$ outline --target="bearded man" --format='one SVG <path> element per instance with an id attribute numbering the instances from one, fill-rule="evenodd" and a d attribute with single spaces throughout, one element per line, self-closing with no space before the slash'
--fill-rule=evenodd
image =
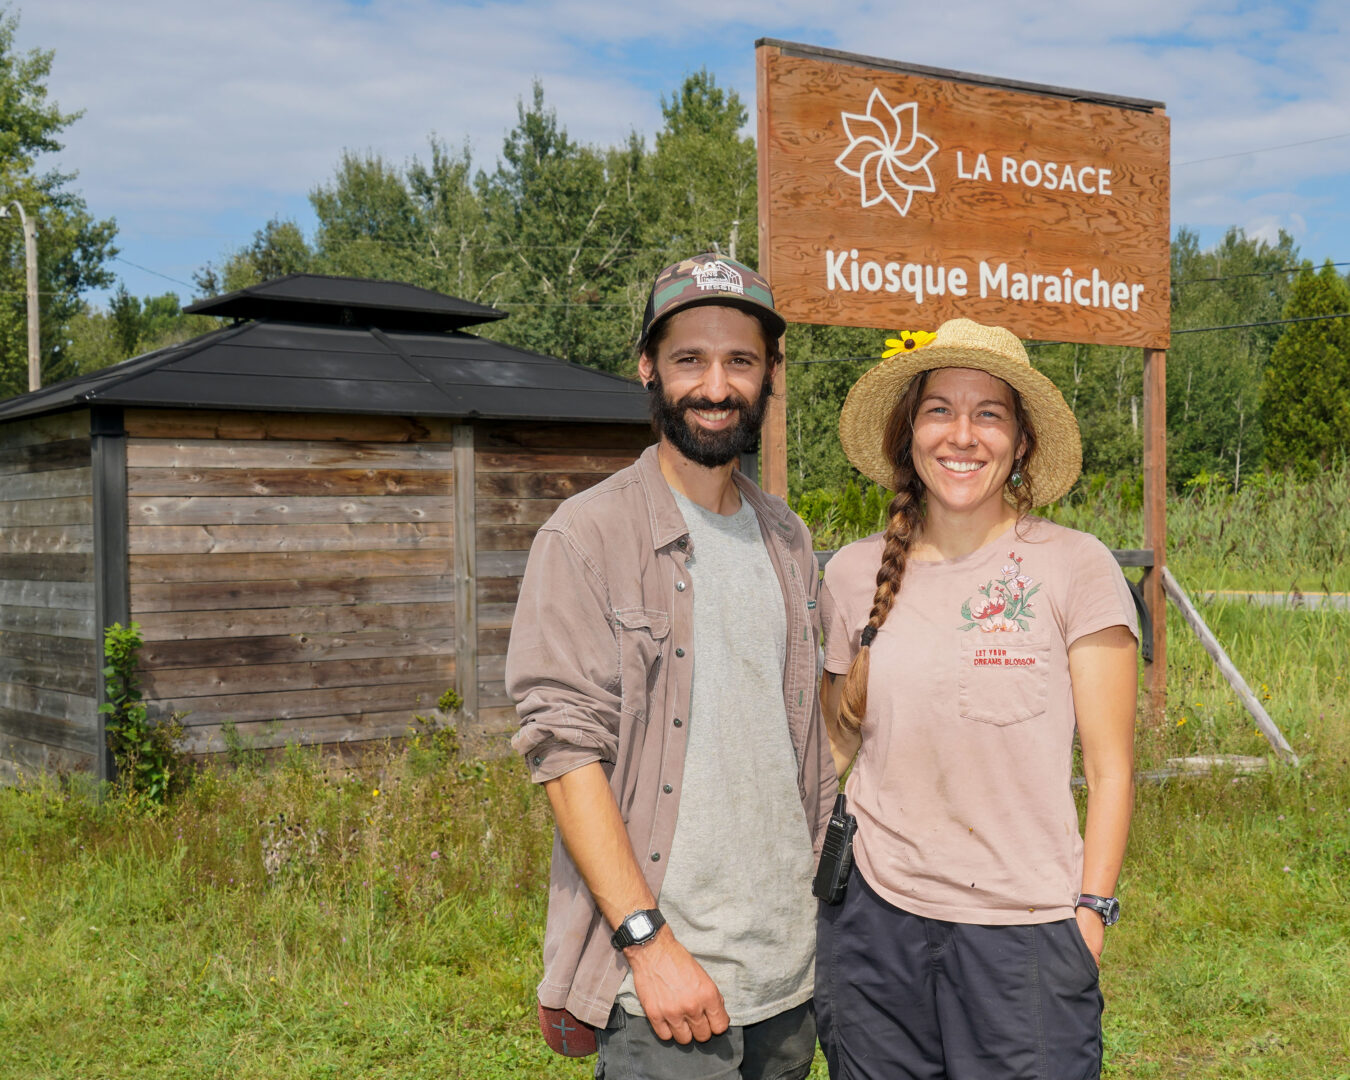
<path id="1" fill-rule="evenodd" d="M 544 785 L 557 823 L 539 1000 L 541 1025 L 555 1050 L 583 1054 L 598 1039 L 599 1076 L 623 1078 L 805 1077 L 814 1055 L 815 1021 L 811 1005 L 816 907 L 810 884 L 837 782 L 817 703 L 818 575 L 808 531 L 782 500 L 766 494 L 734 466 L 738 456 L 756 448 L 785 326 L 762 276 L 729 259 L 706 253 L 669 266 L 655 278 L 637 350 L 659 440 L 633 465 L 564 503 L 541 529 L 530 552 L 508 650 L 506 678 L 522 724 L 514 740 L 534 781 Z"/>

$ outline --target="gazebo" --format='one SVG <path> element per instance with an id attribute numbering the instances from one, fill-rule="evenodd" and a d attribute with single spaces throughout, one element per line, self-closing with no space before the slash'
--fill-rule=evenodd
<path id="1" fill-rule="evenodd" d="M 134 620 L 142 627 L 141 677 L 152 715 L 183 714 L 188 753 L 217 755 L 236 737 L 261 750 L 296 742 L 346 748 L 406 734 L 414 711 L 426 712 L 449 686 L 462 695 L 461 739 L 472 753 L 501 747 L 515 717 L 502 685 L 505 647 L 524 562 L 534 532 L 562 500 L 630 462 L 651 439 L 646 392 L 629 380 L 475 336 L 464 328 L 504 317 L 499 310 L 405 284 L 299 274 L 195 303 L 184 310 L 234 320 L 210 334 L 0 403 L 0 782 L 35 771 L 112 773 L 100 714 L 102 630 Z"/>

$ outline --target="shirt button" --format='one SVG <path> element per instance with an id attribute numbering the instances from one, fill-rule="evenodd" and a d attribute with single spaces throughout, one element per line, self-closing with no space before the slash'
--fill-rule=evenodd
<path id="1" fill-rule="evenodd" d="M 663 789 L 664 793 L 669 794 L 673 793 L 673 786 L 667 783 L 668 784 L 663 785 Z"/>
<path id="2" fill-rule="evenodd" d="M 675 655 L 678 657 L 682 657 L 686 654 L 683 649 L 678 646 L 675 651 Z"/>
<path id="3" fill-rule="evenodd" d="M 653 852 L 651 855 L 651 861 L 655 862 L 659 862 L 661 857 L 659 852 Z"/>
<path id="4" fill-rule="evenodd" d="M 677 581 L 675 586 L 676 590 L 681 592 L 685 590 L 686 586 L 685 582 L 681 580 L 682 581 Z"/>
<path id="5" fill-rule="evenodd" d="M 675 718 L 673 722 L 674 726 L 678 728 L 682 726 L 682 720 L 679 718 Z"/>
<path id="6" fill-rule="evenodd" d="M 542 763 L 542 756 L 536 756 L 532 760 L 535 767 L 539 767 Z"/>
<path id="7" fill-rule="evenodd" d="M 683 550 L 687 548 L 688 544 L 687 539 L 682 538 L 677 541 L 677 547 Z"/>

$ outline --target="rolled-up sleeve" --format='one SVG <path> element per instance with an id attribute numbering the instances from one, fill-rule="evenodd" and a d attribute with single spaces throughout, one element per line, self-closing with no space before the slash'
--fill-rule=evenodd
<path id="1" fill-rule="evenodd" d="M 618 647 L 612 626 L 606 585 L 594 564 L 567 533 L 546 526 L 537 534 L 531 549 L 513 621 L 506 662 L 506 690 L 514 700 L 521 725 L 511 744 L 523 755 L 533 781 L 544 782 L 592 762 L 616 760 L 621 703 L 621 684 Z"/>

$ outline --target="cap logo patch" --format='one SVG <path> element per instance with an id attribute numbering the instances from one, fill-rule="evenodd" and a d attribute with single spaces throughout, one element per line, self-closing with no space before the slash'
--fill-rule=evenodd
<path id="1" fill-rule="evenodd" d="M 714 261 L 694 266 L 692 273 L 698 289 L 702 291 L 732 292 L 739 295 L 744 295 L 744 286 L 741 274 L 721 260 Z"/>

